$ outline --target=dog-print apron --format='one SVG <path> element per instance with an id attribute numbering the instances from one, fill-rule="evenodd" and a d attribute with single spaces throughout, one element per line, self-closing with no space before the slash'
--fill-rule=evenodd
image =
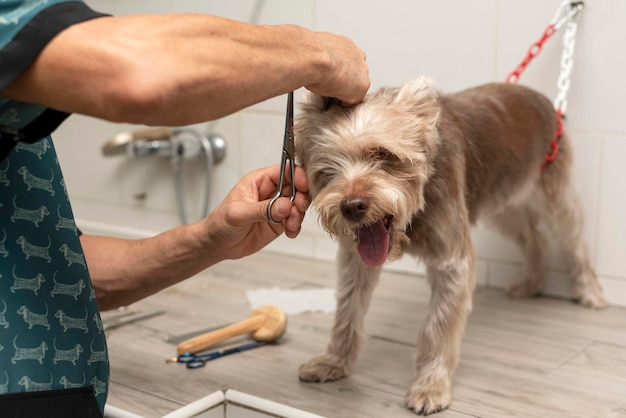
<path id="1" fill-rule="evenodd" d="M 47 137 L 33 144 L 18 143 L 6 160 L 0 162 L 0 393 L 48 390 L 91 386 L 101 411 L 105 403 L 108 381 L 108 357 L 102 324 L 65 186 L 51 138 Z"/>

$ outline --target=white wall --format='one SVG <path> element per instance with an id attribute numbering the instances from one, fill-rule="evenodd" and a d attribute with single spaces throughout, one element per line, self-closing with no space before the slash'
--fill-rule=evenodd
<path id="1" fill-rule="evenodd" d="M 117 14 L 189 12 L 211 13 L 246 21 L 254 16 L 255 6 L 263 5 L 258 21 L 265 24 L 296 23 L 313 29 L 342 33 L 354 39 L 367 54 L 373 86 L 398 85 L 421 74 L 433 76 L 442 91 L 453 91 L 489 81 L 501 81 L 521 60 L 532 43 L 540 37 L 561 0 L 388 0 L 384 2 L 369 0 L 268 0 L 258 2 L 254 0 L 101 0 L 87 2 L 97 10 Z M 586 234 L 594 262 L 612 304 L 626 306 L 626 220 L 626 198 L 622 192 L 626 171 L 626 107 L 621 99 L 625 88 L 626 58 L 622 51 L 626 40 L 626 3 L 622 0 L 586 0 L 578 31 L 566 127 L 572 135 L 576 149 L 576 174 L 586 216 Z M 177 223 L 173 176 L 169 162 L 150 159 L 131 161 L 122 157 L 103 158 L 98 148 L 116 133 L 136 127 L 112 124 L 74 115 L 55 133 L 56 142 L 79 224 L 85 231 L 134 236 L 162 231 Z M 211 208 L 219 202 L 242 174 L 255 168 L 279 162 L 284 122 L 285 97 L 280 97 L 199 128 L 207 132 L 219 132 L 228 140 L 227 158 L 214 172 Z M 479 283 L 497 286 L 505 285 L 521 273 L 520 255 L 515 247 L 480 225 L 474 233 L 478 259 L 477 271 Z M 557 32 L 521 77 L 521 83 L 536 88 L 552 98 L 556 95 L 562 45 L 562 32 Z M 294 241 L 282 237 L 270 246 L 273 250 L 292 255 L 328 260 L 334 259 L 336 245 L 317 226 L 315 214 L 311 213 L 306 219 L 303 233 Z M 557 250 L 548 253 L 551 268 L 548 292 L 559 295 L 569 295 L 569 285 Z M 190 207 L 199 209 L 202 183 L 201 167 L 197 163 L 190 171 L 187 193 Z M 409 272 L 422 271 L 414 260 L 404 259 L 388 267 Z M 145 199 L 135 198 L 144 193 Z"/>

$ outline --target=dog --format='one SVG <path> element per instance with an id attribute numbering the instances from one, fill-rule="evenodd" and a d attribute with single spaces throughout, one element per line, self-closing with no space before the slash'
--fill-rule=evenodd
<path id="1" fill-rule="evenodd" d="M 539 224 L 545 220 L 561 244 L 574 284 L 574 299 L 588 308 L 604 308 L 607 303 L 591 264 L 582 235 L 582 211 L 571 180 L 572 148 L 566 133 L 559 139 L 559 154 L 551 163 L 544 163 L 557 127 L 557 113 L 548 99 L 532 89 L 517 85 L 492 83 L 451 94 L 440 93 L 430 78 L 422 76 L 397 88 L 382 88 L 366 97 L 361 104 L 346 108 L 311 93 L 305 94 L 295 121 L 296 160 L 305 170 L 313 203 L 322 226 L 339 243 L 337 305 L 332 335 L 326 353 L 300 365 L 299 376 L 302 381 L 315 382 L 332 381 L 347 376 L 354 366 L 364 336 L 364 317 L 384 263 L 398 258 L 405 253 L 419 257 L 424 263 L 432 291 L 430 305 L 419 331 L 415 372 L 406 397 L 407 406 L 421 416 L 445 410 L 450 404 L 452 380 L 458 362 L 461 341 L 472 306 L 472 296 L 475 285 L 475 258 L 469 228 L 479 219 L 487 221 L 516 242 L 523 251 L 527 268 L 524 276 L 506 290 L 514 297 L 530 297 L 540 293 L 545 282 L 545 271 L 542 256 L 547 249 Z"/>
<path id="2" fill-rule="evenodd" d="M 87 323 L 87 318 L 88 316 L 86 308 L 85 310 L 86 314 L 85 318 L 72 317 L 66 314 L 63 310 L 59 310 L 55 313 L 55 317 L 59 320 L 60 325 L 64 328 L 64 332 L 67 332 L 68 329 L 78 329 L 83 330 L 86 334 L 89 330 Z"/>
<path id="3" fill-rule="evenodd" d="M 53 346 L 55 351 L 55 354 L 52 362 L 56 365 L 58 362 L 63 361 L 71 362 L 75 366 L 77 361 L 80 357 L 83 350 L 82 345 L 78 344 L 71 348 L 66 350 L 58 348 L 56 344 L 56 337 L 53 342 Z"/>
<path id="4" fill-rule="evenodd" d="M 31 173 L 26 166 L 23 166 L 18 169 L 18 173 L 22 176 L 23 180 L 27 187 L 27 192 L 34 188 L 42 190 L 47 191 L 54 197 L 55 193 L 53 186 L 54 174 L 53 170 L 50 170 L 51 174 L 51 178 L 49 179 L 41 178 L 36 176 Z"/>

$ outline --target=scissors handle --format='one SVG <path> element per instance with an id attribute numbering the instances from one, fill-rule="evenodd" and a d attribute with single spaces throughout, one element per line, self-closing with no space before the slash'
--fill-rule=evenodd
<path id="1" fill-rule="evenodd" d="M 283 144 L 279 177 L 277 192 L 269 202 L 266 209 L 266 217 L 270 223 L 279 224 L 282 222 L 276 222 L 271 215 L 271 208 L 276 200 L 281 196 L 285 180 L 286 164 L 289 163 L 291 178 L 291 188 L 290 201 L 294 201 L 296 195 L 295 176 L 294 149 L 293 114 L 293 91 L 288 94 L 285 130 Z"/>
<path id="2" fill-rule="evenodd" d="M 248 350 L 268 344 L 268 342 L 262 341 L 257 341 L 226 349 L 214 351 L 204 354 L 197 355 L 188 352 L 181 354 L 176 358 L 176 362 L 185 364 L 188 369 L 194 369 L 204 367 L 207 362 L 218 358 Z"/>
<path id="3" fill-rule="evenodd" d="M 195 369 L 203 367 L 206 365 L 206 361 L 209 361 L 207 360 L 202 358 L 194 357 L 193 359 L 189 361 L 185 361 L 186 368 L 191 369 Z"/>

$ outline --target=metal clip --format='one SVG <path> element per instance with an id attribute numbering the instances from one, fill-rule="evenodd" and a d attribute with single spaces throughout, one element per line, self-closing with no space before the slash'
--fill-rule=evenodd
<path id="1" fill-rule="evenodd" d="M 553 26 L 555 30 L 559 30 L 564 24 L 571 21 L 583 10 L 584 6 L 584 2 L 578 1 L 564 0 L 558 7 L 556 12 L 554 16 L 550 22 Z M 569 9 L 565 9 L 568 7 L 569 5 Z"/>

